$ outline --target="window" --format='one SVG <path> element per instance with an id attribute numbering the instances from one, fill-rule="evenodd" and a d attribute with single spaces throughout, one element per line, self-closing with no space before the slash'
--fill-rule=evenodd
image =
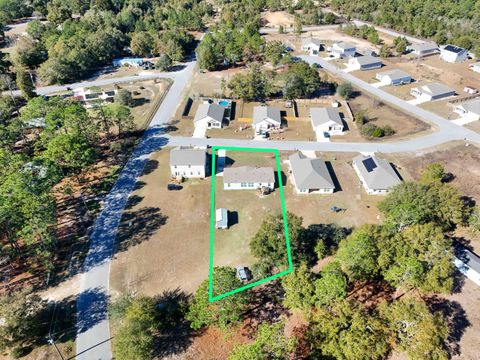
<path id="1" fill-rule="evenodd" d="M 247 186 L 248 185 L 244 182 L 242 182 L 241 185 L 242 188 Z"/>
<path id="2" fill-rule="evenodd" d="M 248 187 L 254 187 L 254 183 L 248 183 Z"/>

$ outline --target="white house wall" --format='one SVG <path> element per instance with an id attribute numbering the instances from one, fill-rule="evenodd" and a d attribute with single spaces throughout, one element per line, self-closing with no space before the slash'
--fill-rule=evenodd
<path id="1" fill-rule="evenodd" d="M 205 166 L 199 166 L 177 165 L 170 165 L 172 177 L 173 176 L 181 176 L 187 178 L 204 178 L 205 176 Z"/>

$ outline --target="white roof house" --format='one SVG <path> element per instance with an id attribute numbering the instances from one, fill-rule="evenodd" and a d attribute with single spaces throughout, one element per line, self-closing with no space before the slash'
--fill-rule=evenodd
<path id="1" fill-rule="evenodd" d="M 430 55 L 438 53 L 439 51 L 438 45 L 434 43 L 428 42 L 424 43 L 420 43 L 422 44 L 415 43 L 407 46 L 407 51 L 411 51 L 414 54 L 421 57 Z"/>
<path id="2" fill-rule="evenodd" d="M 359 155 L 353 158 L 353 167 L 363 186 L 367 193 L 371 195 L 378 194 L 385 194 L 389 192 L 391 188 L 401 183 L 401 180 L 389 162 L 383 159 L 372 156 Z"/>
<path id="3" fill-rule="evenodd" d="M 337 135 L 342 134 L 344 129 L 344 125 L 339 113 L 338 109 L 331 107 L 315 107 L 310 109 L 310 117 L 313 129 L 316 133 L 317 137 L 323 137 L 325 132 L 327 132 L 332 135 Z"/>
<path id="4" fill-rule="evenodd" d="M 290 167 L 292 174 L 293 181 L 296 191 L 301 194 L 320 193 L 333 193 L 335 190 L 335 185 L 324 161 L 319 158 L 308 158 L 303 154 L 299 152 L 290 155 L 289 160 Z"/>
<path id="5" fill-rule="evenodd" d="M 279 108 L 268 106 L 255 106 L 253 110 L 253 125 L 256 131 L 263 130 L 267 130 L 273 128 L 280 128 L 281 124 L 281 113 Z"/>
<path id="6" fill-rule="evenodd" d="M 390 85 L 398 85 L 410 83 L 412 79 L 411 75 L 403 71 L 398 69 L 393 69 L 395 70 L 384 71 L 386 72 L 381 72 L 376 74 L 376 79 L 377 79 L 381 82 Z"/>
<path id="7" fill-rule="evenodd" d="M 474 72 L 480 73 L 480 61 L 474 63 L 469 66 L 471 70 L 476 71 Z"/>
<path id="8" fill-rule="evenodd" d="M 194 123 L 195 127 L 201 126 L 207 128 L 221 128 L 223 123 L 224 115 L 225 111 L 225 107 L 217 104 L 203 103 L 199 105 L 194 118 Z"/>
<path id="9" fill-rule="evenodd" d="M 447 62 L 454 63 L 464 61 L 468 59 L 468 52 L 466 49 L 452 45 L 449 44 L 445 46 L 440 48 L 440 58 Z"/>
<path id="10" fill-rule="evenodd" d="M 356 57 L 349 59 L 348 64 L 349 67 L 355 70 L 368 70 L 380 68 L 384 65 L 383 64 L 382 62 L 379 58 L 367 55 L 366 56 L 362 56 Z"/>
<path id="11" fill-rule="evenodd" d="M 269 167 L 261 167 L 241 166 L 239 167 L 233 167 L 225 168 L 223 177 L 224 187 L 225 190 L 253 190 L 263 188 L 274 189 L 275 179 L 273 168 Z"/>
<path id="12" fill-rule="evenodd" d="M 437 100 L 443 98 L 453 96 L 455 95 L 455 89 L 449 87 L 443 84 L 439 83 L 430 83 L 420 87 L 412 88 L 409 93 L 413 96 L 429 101 Z"/>
<path id="13" fill-rule="evenodd" d="M 322 44 L 320 40 L 316 38 L 310 37 L 302 39 L 302 50 L 304 51 L 308 51 L 311 53 L 317 53 L 321 50 Z"/>
<path id="14" fill-rule="evenodd" d="M 84 103 L 85 107 L 91 107 L 97 102 L 110 103 L 114 101 L 114 98 L 117 92 L 117 90 L 113 88 L 107 89 L 108 90 L 102 89 L 98 90 L 90 88 L 86 88 L 80 87 L 73 90 L 73 97 Z"/>
<path id="15" fill-rule="evenodd" d="M 171 173 L 173 177 L 198 178 L 203 178 L 206 176 L 207 162 L 206 150 L 180 147 L 170 151 L 170 157 L 169 162 Z"/>
<path id="16" fill-rule="evenodd" d="M 468 101 L 455 106 L 454 111 L 459 114 L 470 119 L 475 120 L 480 120 L 480 99 L 476 99 L 474 100 Z"/>
<path id="17" fill-rule="evenodd" d="M 227 209 L 223 208 L 217 208 L 215 214 L 215 227 L 218 229 L 228 229 L 228 213 Z"/>
<path id="18" fill-rule="evenodd" d="M 459 246 L 455 248 L 455 252 L 454 263 L 458 270 L 477 285 L 480 286 L 480 258 L 475 254 L 469 250 L 463 247 Z"/>
<path id="19" fill-rule="evenodd" d="M 347 42 L 341 41 L 342 42 L 337 42 L 332 45 L 330 53 L 333 57 L 339 58 L 350 57 L 354 57 L 356 52 L 356 46 L 352 44 Z"/>

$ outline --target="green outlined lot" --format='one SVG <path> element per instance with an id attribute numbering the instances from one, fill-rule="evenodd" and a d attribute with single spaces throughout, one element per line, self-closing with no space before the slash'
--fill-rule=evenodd
<path id="1" fill-rule="evenodd" d="M 236 147 L 216 146 L 212 146 L 212 170 L 210 221 L 209 263 L 209 301 L 212 302 L 232 295 L 282 276 L 291 272 L 293 268 L 289 238 L 285 203 L 284 199 L 283 184 L 281 172 L 279 152 L 275 149 L 251 148 Z M 278 191 L 278 196 L 280 200 L 280 205 L 283 222 L 283 229 L 285 237 L 285 249 L 287 256 L 287 260 L 286 269 L 267 277 L 245 284 L 245 285 L 220 294 L 213 294 L 215 257 L 215 223 L 216 201 L 215 197 L 216 183 L 216 159 L 218 150 L 222 150 L 239 152 L 270 153 L 274 155 L 278 186 L 275 191 Z M 238 190 L 241 191 L 252 191 L 250 190 Z M 235 231 L 233 229 L 228 231 Z M 222 186 L 220 183 L 218 186 Z"/>

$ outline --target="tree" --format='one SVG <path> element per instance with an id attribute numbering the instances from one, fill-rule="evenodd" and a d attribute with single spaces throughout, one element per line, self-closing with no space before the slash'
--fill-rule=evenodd
<path id="1" fill-rule="evenodd" d="M 121 299 L 123 307 L 116 307 L 123 311 L 123 314 L 119 314 L 122 320 L 122 324 L 113 340 L 112 348 L 115 358 L 121 360 L 142 360 L 151 358 L 154 350 L 154 340 L 153 335 L 159 326 L 157 319 L 156 306 L 155 301 L 151 298 L 143 296 L 137 298 Z"/>
<path id="2" fill-rule="evenodd" d="M 302 20 L 300 16 L 296 15 L 294 21 L 294 29 L 293 31 L 296 36 L 300 36 L 303 31 L 303 27 Z"/>
<path id="3" fill-rule="evenodd" d="M 449 229 L 456 225 L 466 223 L 470 212 L 470 210 L 462 200 L 457 190 L 449 184 L 420 184 L 412 182 L 404 182 L 394 188 L 384 200 L 379 205 L 379 209 L 384 213 L 387 223 L 394 224 L 400 228 L 411 225 L 417 224 L 434 223 L 445 229 Z"/>
<path id="4" fill-rule="evenodd" d="M 343 98 L 347 100 L 351 98 L 353 95 L 353 88 L 351 84 L 349 83 L 342 83 L 337 87 L 337 91 L 339 95 Z"/>
<path id="5" fill-rule="evenodd" d="M 305 311 L 309 310 L 314 305 L 314 295 L 315 291 L 314 282 L 315 277 L 310 271 L 305 263 L 303 263 L 289 274 L 282 278 L 282 286 L 285 292 L 285 296 L 283 302 L 284 306 L 292 310 L 295 309 L 299 309 Z"/>
<path id="6" fill-rule="evenodd" d="M 131 91 L 130 91 L 126 89 L 119 89 L 116 94 L 114 98 L 115 103 L 117 103 L 124 106 L 129 106 L 129 107 L 133 106 L 134 102 Z"/>
<path id="7" fill-rule="evenodd" d="M 309 97 L 313 96 L 323 85 L 317 70 L 313 67 L 309 66 L 306 62 L 301 61 L 289 65 L 287 71 L 278 77 L 283 81 L 283 94 L 285 98 L 290 99 Z"/>
<path id="8" fill-rule="evenodd" d="M 168 71 L 172 65 L 172 61 L 169 55 L 165 54 L 162 54 L 158 60 L 155 65 L 156 68 L 162 71 Z"/>
<path id="9" fill-rule="evenodd" d="M 312 318 L 307 335 L 308 341 L 311 345 L 313 350 L 312 358 L 317 358 L 330 357 L 341 360 L 367 359 L 383 359 L 387 353 L 389 349 L 386 339 L 385 328 L 379 318 L 375 314 L 368 314 L 362 309 L 360 304 L 352 304 L 346 300 L 341 300 L 334 303 L 329 307 L 323 307 L 319 308 L 312 314 Z"/>
<path id="10" fill-rule="evenodd" d="M 315 282 L 315 302 L 318 306 L 329 305 L 338 300 L 346 298 L 347 294 L 347 280 L 345 276 L 342 272 L 338 263 L 333 262 L 323 268 L 320 274 L 322 276 L 317 280 Z"/>
<path id="11" fill-rule="evenodd" d="M 424 184 L 433 184 L 437 183 L 438 184 L 442 182 L 446 176 L 445 170 L 443 166 L 439 163 L 431 163 L 422 171 L 420 179 L 420 182 Z"/>
<path id="12" fill-rule="evenodd" d="M 41 42 L 32 38 L 29 36 L 22 36 L 17 41 L 11 56 L 12 61 L 16 67 L 23 67 L 28 69 L 32 69 L 36 67 L 47 59 L 47 52 L 45 48 Z"/>
<path id="13" fill-rule="evenodd" d="M 248 66 L 248 72 L 244 74 L 239 73 L 234 75 L 228 83 L 227 87 L 230 91 L 232 96 L 238 98 L 246 100 L 253 100 L 262 101 L 273 92 L 273 87 L 271 79 L 273 76 L 270 72 L 263 71 L 259 64 L 253 63 Z"/>
<path id="14" fill-rule="evenodd" d="M 286 338 L 284 334 L 284 322 L 279 322 L 272 325 L 268 324 L 261 324 L 258 328 L 253 342 L 248 344 L 240 345 L 236 346 L 229 356 L 229 360 L 240 360 L 263 359 L 272 359 L 285 360 L 290 359 L 296 343 L 295 338 Z"/>
<path id="15" fill-rule="evenodd" d="M 406 38 L 400 36 L 394 39 L 394 41 L 395 51 L 400 55 L 405 53 L 408 45 L 408 42 Z"/>
<path id="16" fill-rule="evenodd" d="M 379 242 L 380 254 L 378 261 L 385 279 L 393 286 L 406 290 L 416 288 L 425 293 L 435 292 L 450 293 L 453 286 L 453 279 L 452 275 L 454 270 L 452 242 L 445 237 L 441 228 L 432 224 L 410 226 L 394 236 L 388 237 Z"/>
<path id="17" fill-rule="evenodd" d="M 381 317 L 385 320 L 388 327 L 387 333 L 391 341 L 395 343 L 398 350 L 406 353 L 409 358 L 414 359 L 424 359 L 428 360 L 439 359 L 448 359 L 448 355 L 446 351 L 446 342 L 448 334 L 448 329 L 441 314 L 438 313 L 432 314 L 423 300 L 416 300 L 412 298 L 403 297 L 390 304 L 384 303 L 380 304 L 379 308 Z"/>
<path id="18" fill-rule="evenodd" d="M 209 300 L 209 294 L 208 289 L 210 280 L 206 279 L 199 287 L 195 293 L 191 302 L 190 302 L 188 311 L 185 318 L 190 321 L 192 329 L 199 329 L 204 326 L 217 326 L 224 329 L 230 325 L 238 322 L 250 299 L 250 295 L 248 291 L 243 291 L 232 296 L 230 296 L 211 302 Z M 229 291 L 234 290 L 244 284 L 237 278 L 235 269 L 227 267 L 215 267 L 213 270 L 213 289 L 212 287 L 213 296 L 217 296 Z"/>
<path id="19" fill-rule="evenodd" d="M 268 214 L 250 243 L 250 248 L 252 255 L 259 259 L 263 262 L 271 266 L 282 267 L 288 267 L 286 243 L 284 228 L 284 222 L 282 214 Z M 290 244 L 292 253 L 295 255 L 294 261 L 298 263 L 304 258 L 304 242 L 306 239 L 306 232 L 302 225 L 303 219 L 287 211 L 287 218 Z"/>
<path id="20" fill-rule="evenodd" d="M 387 58 L 391 56 L 391 51 L 390 47 L 386 44 L 383 44 L 380 49 L 380 57 L 385 58 Z"/>
<path id="21" fill-rule="evenodd" d="M 380 40 L 381 41 L 377 31 L 372 27 L 373 30 L 369 31 L 369 33 L 367 37 L 367 40 L 375 45 L 380 44 Z"/>
<path id="22" fill-rule="evenodd" d="M 264 55 L 267 61 L 271 62 L 273 66 L 277 66 L 280 62 L 283 56 L 286 52 L 285 47 L 281 41 L 275 40 L 276 41 L 271 41 L 266 43 L 264 50 Z"/>
<path id="23" fill-rule="evenodd" d="M 69 133 L 65 134 L 59 134 L 55 136 L 49 141 L 45 150 L 42 155 L 45 158 L 57 164 L 68 172 L 77 172 L 92 164 L 96 157 L 95 151 L 91 146 L 83 135 L 76 133 Z"/>
<path id="24" fill-rule="evenodd" d="M 375 278 L 378 273 L 378 269 L 377 258 L 379 254 L 379 251 L 376 245 L 375 236 L 376 228 L 371 225 L 363 225 L 355 230 L 354 232 L 345 239 L 340 242 L 339 248 L 335 258 L 337 259 L 340 264 L 341 270 L 347 275 L 350 280 L 363 280 Z"/>
<path id="25" fill-rule="evenodd" d="M 218 64 L 218 59 L 215 47 L 215 41 L 211 33 L 206 33 L 196 50 L 196 53 L 200 68 L 206 70 L 211 71 L 215 70 Z"/>
<path id="26" fill-rule="evenodd" d="M 2 326 L 0 326 L 0 351 L 20 349 L 33 344 L 41 339 L 44 334 L 43 321 L 46 321 L 45 315 L 46 301 L 42 300 L 38 295 L 32 295 L 32 287 L 26 287 L 21 290 L 10 293 L 3 293 L 0 297 L 0 317 L 2 320 Z"/>
<path id="27" fill-rule="evenodd" d="M 313 243 L 314 251 L 317 257 L 316 261 L 322 259 L 327 256 L 332 255 L 337 251 L 339 242 L 348 236 L 349 232 L 349 229 L 341 227 L 335 224 L 316 224 L 308 226 L 308 234 L 310 239 L 310 243 Z"/>
<path id="28" fill-rule="evenodd" d="M 35 89 L 29 74 L 27 72 L 23 67 L 17 67 L 16 72 L 16 82 L 17 86 L 21 91 L 23 97 L 28 100 L 36 96 Z"/>
<path id="29" fill-rule="evenodd" d="M 104 114 L 107 119 L 108 117 L 108 123 L 113 125 L 117 127 L 119 136 L 120 135 L 135 128 L 133 118 L 133 117 L 129 108 L 123 105 L 117 104 L 113 104 L 108 106 L 104 109 Z"/>
<path id="30" fill-rule="evenodd" d="M 154 47 L 154 39 L 150 33 L 145 31 L 135 32 L 132 36 L 130 44 L 132 51 L 135 55 L 144 56 L 148 56 L 152 55 Z"/>

